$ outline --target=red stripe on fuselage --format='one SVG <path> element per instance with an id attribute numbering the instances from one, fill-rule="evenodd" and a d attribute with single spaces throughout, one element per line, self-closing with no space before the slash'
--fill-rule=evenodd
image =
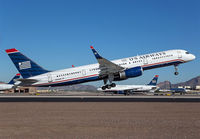
<path id="1" fill-rule="evenodd" d="M 93 74 L 95 75 L 91 75 L 82 77 L 69 79 L 55 82 L 41 84 L 33 85 L 34 86 L 44 85 L 48 85 L 49 83 L 49 85 L 57 83 L 62 83 L 67 81 L 71 81 L 75 80 L 73 81 L 80 79 L 82 79 L 90 77 L 98 76 L 98 74 Z M 144 65 L 140 67 L 146 67 L 156 65 L 167 63 L 172 62 L 178 61 L 177 62 L 179 61 L 184 62 L 186 61 L 179 59 L 175 59 L 177 60 L 171 60 L 163 62 L 160 62 L 152 64 Z"/>
<path id="2" fill-rule="evenodd" d="M 73 81 L 80 79 L 82 79 L 90 77 L 98 76 L 98 74 L 93 74 L 95 75 L 92 75 L 81 77 L 69 79 L 55 82 L 48 83 L 40 84 L 35 85 L 35 86 L 42 85 L 46 85 L 51 84 L 60 83 L 68 81 L 72 81 L 75 80 Z"/>
<path id="3" fill-rule="evenodd" d="M 155 65 L 168 63 L 177 61 L 186 62 L 184 60 L 180 59 L 174 59 L 176 60 L 172 60 L 161 62 L 156 63 L 152 64 L 143 65 L 142 67 L 146 67 Z"/>

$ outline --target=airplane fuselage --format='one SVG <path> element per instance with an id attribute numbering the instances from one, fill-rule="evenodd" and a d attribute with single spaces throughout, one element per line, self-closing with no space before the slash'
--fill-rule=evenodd
<path id="1" fill-rule="evenodd" d="M 69 68 L 67 69 L 54 71 L 43 74 L 28 78 L 29 79 L 35 79 L 38 81 L 32 85 L 34 86 L 45 87 L 54 86 L 71 85 L 76 84 L 93 81 L 101 80 L 103 78 L 98 74 L 100 73 L 99 64 L 91 64 L 89 65 L 84 66 Z M 147 70 L 155 68 L 163 67 L 173 65 L 178 65 L 187 62 L 191 61 L 196 58 L 195 57 L 194 55 L 188 53 L 187 51 L 183 50 L 167 50 L 169 51 L 165 51 L 142 55 L 131 57 L 115 60 L 111 61 L 114 63 L 128 69 L 133 68 L 138 66 L 142 67 L 143 70 Z M 17 81 L 16 84 L 18 83 Z"/>
<path id="2" fill-rule="evenodd" d="M 0 91 L 3 91 L 11 89 L 15 86 L 11 84 L 0 84 Z"/>
<path id="3" fill-rule="evenodd" d="M 113 92 L 122 91 L 126 91 L 141 92 L 148 92 L 152 90 L 153 92 L 153 90 L 157 90 L 158 88 L 157 86 L 149 85 L 115 85 L 117 86 L 109 89 L 103 90 L 101 89 L 103 88 L 99 88 L 96 90 L 106 92 Z"/>

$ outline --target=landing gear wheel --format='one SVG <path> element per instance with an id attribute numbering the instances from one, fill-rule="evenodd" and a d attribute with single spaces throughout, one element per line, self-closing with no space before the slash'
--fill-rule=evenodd
<path id="1" fill-rule="evenodd" d="M 174 72 L 175 75 L 178 75 L 180 73 L 178 72 Z"/>
<path id="2" fill-rule="evenodd" d="M 109 85 L 107 85 L 107 89 L 111 89 L 111 86 Z"/>
<path id="3" fill-rule="evenodd" d="M 109 86 L 114 87 L 116 87 L 116 85 L 117 84 L 113 83 Z"/>
<path id="4" fill-rule="evenodd" d="M 102 86 L 102 90 L 106 90 L 106 86 Z"/>

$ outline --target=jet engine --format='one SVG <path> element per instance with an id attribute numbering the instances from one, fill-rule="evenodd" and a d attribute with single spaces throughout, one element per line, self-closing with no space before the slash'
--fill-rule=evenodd
<path id="1" fill-rule="evenodd" d="M 129 78 L 141 76 L 143 74 L 143 70 L 142 67 L 138 66 L 139 67 L 136 67 L 124 70 L 125 71 L 120 72 L 115 75 L 114 74 L 114 79 L 115 81 L 124 80 Z"/>

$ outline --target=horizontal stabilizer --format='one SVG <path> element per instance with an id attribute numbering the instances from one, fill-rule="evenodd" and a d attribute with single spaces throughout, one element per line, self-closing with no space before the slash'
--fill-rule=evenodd
<path id="1" fill-rule="evenodd" d="M 30 86 L 38 81 L 39 80 L 33 79 L 15 79 L 15 82 L 18 83 L 18 82 L 20 83 L 16 85 L 18 86 Z"/>

